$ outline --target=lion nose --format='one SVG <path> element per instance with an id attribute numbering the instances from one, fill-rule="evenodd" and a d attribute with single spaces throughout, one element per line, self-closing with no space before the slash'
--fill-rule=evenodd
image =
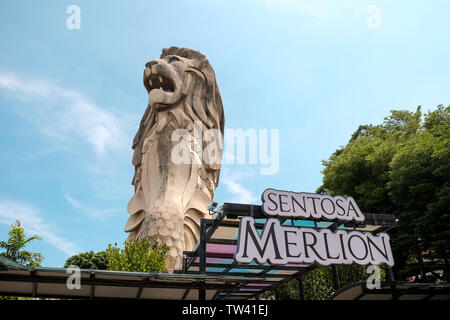
<path id="1" fill-rule="evenodd" d="M 147 61 L 146 67 L 150 69 L 152 73 L 157 73 L 156 69 L 156 65 L 160 63 L 165 60 L 159 59 L 155 59 L 153 60 L 152 60 L 148 62 Z"/>
<path id="2" fill-rule="evenodd" d="M 146 62 L 146 67 L 151 67 L 151 66 L 156 64 L 159 62 L 156 60 L 153 60 L 149 61 L 147 64 Z"/>

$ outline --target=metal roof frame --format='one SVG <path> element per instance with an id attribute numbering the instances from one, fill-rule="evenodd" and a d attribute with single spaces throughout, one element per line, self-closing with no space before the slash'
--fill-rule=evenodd
<path id="1" fill-rule="evenodd" d="M 268 290 L 275 289 L 283 283 L 292 279 L 296 279 L 300 282 L 303 275 L 317 267 L 316 265 L 301 265 L 295 266 L 291 265 L 283 266 L 248 264 L 242 264 L 235 262 L 233 253 L 207 252 L 207 244 L 230 245 L 237 245 L 237 239 L 224 239 L 211 237 L 219 227 L 234 228 L 239 229 L 239 221 L 241 217 L 249 216 L 259 220 L 269 218 L 263 213 L 260 205 L 254 205 L 230 203 L 224 203 L 220 211 L 216 214 L 214 219 L 200 219 L 200 240 L 192 251 L 184 251 L 183 273 L 190 274 L 202 274 L 214 276 L 227 276 L 231 274 L 245 277 L 249 275 L 254 278 L 258 278 L 258 284 L 267 284 L 266 288 L 259 286 L 249 286 L 247 281 L 236 287 L 234 292 L 228 291 L 224 293 L 218 292 L 215 299 L 240 298 L 256 298 Z M 308 227 L 318 229 L 320 223 L 328 222 L 327 228 L 334 231 L 340 228 L 360 229 L 375 225 L 376 229 L 372 233 L 384 232 L 396 226 L 396 218 L 392 215 L 364 213 L 365 222 L 351 222 L 319 220 L 308 220 L 313 222 L 313 226 Z M 336 291 L 340 288 L 337 268 L 333 265 L 333 275 Z M 302 218 L 290 218 L 286 219 L 280 219 L 282 223 L 291 222 L 292 226 L 298 220 L 307 221 Z M 214 260 L 214 258 L 232 260 L 232 263 L 208 262 L 208 259 Z M 255 228 L 264 229 L 265 223 L 255 223 Z M 220 271 L 208 271 L 209 268 L 224 269 Z M 393 281 L 392 269 L 388 274 Z M 291 271 L 291 274 L 283 274 L 283 271 L 287 272 Z M 238 272 L 234 270 L 245 270 L 245 272 Z M 248 272 L 248 271 L 260 270 L 260 272 Z M 302 297 L 303 292 L 299 292 Z"/>
<path id="2" fill-rule="evenodd" d="M 365 282 L 359 282 L 344 287 L 334 293 L 330 299 L 331 300 L 388 300 L 386 299 L 395 300 L 450 300 L 450 283 L 421 283 L 399 282 L 383 282 L 379 289 L 368 289 Z"/>

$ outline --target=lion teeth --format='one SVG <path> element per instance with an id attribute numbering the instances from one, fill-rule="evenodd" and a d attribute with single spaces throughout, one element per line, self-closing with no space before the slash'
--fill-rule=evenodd
<path id="1" fill-rule="evenodd" d="M 152 86 L 152 80 L 150 78 L 149 84 L 150 82 L 150 86 Z"/>
<path id="2" fill-rule="evenodd" d="M 163 80 L 161 76 L 160 77 L 159 75 L 159 80 L 162 84 Z"/>

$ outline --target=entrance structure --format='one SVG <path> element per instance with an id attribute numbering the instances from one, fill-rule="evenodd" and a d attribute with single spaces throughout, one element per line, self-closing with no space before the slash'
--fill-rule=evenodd
<path id="1" fill-rule="evenodd" d="M 197 299 L 218 300 L 242 300 L 259 298 L 267 290 L 274 289 L 286 281 L 297 279 L 300 284 L 300 297 L 303 297 L 302 278 L 306 273 L 316 268 L 316 264 L 299 264 L 291 263 L 284 265 L 257 264 L 256 262 L 247 264 L 234 260 L 237 249 L 240 220 L 246 217 L 253 217 L 257 222 L 254 226 L 259 230 L 263 230 L 268 220 L 260 205 L 225 203 L 218 211 L 212 219 L 200 219 L 200 240 L 191 251 L 184 251 L 183 271 L 171 274 L 88 270 L 81 270 L 80 290 L 68 290 L 66 283 L 71 274 L 62 268 L 28 268 L 6 261 L 0 261 L 0 295 L 11 295 L 41 297 L 83 299 L 162 299 L 185 300 Z M 388 230 L 396 225 L 395 216 L 364 213 L 364 222 L 320 221 L 284 218 L 283 225 L 292 225 L 319 231 L 324 230 L 352 230 L 377 234 Z M 336 267 L 334 271 L 335 290 L 340 290 L 339 277 Z M 340 294 L 336 299 L 346 298 Z M 351 300 L 356 295 L 350 295 Z"/>
<path id="2" fill-rule="evenodd" d="M 240 224 L 243 218 L 252 217 L 256 221 L 255 226 L 260 235 L 266 226 L 267 218 L 260 205 L 225 203 L 218 211 L 213 219 L 201 219 L 200 240 L 193 250 L 185 252 L 183 274 L 203 274 L 220 278 L 238 276 L 251 278 L 251 281 L 243 282 L 233 290 L 223 290 L 218 292 L 214 299 L 247 299 L 256 298 L 268 290 L 276 288 L 283 283 L 296 278 L 300 283 L 300 297 L 303 297 L 302 280 L 303 275 L 317 267 L 317 264 L 309 263 L 290 263 L 283 265 L 271 264 L 267 262 L 262 264 L 255 262 L 249 263 L 240 263 L 235 259 L 238 248 Z M 392 215 L 362 213 L 365 221 L 331 221 L 305 220 L 301 218 L 286 218 L 279 220 L 283 225 L 300 227 L 318 231 L 333 230 L 369 232 L 375 236 L 396 226 L 396 218 Z M 334 286 L 337 291 L 340 287 L 339 278 L 336 266 L 333 265 Z M 391 269 L 388 280 L 394 281 Z"/>

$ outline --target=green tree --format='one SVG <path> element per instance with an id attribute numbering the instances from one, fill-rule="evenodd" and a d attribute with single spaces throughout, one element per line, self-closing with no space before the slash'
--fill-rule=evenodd
<path id="1" fill-rule="evenodd" d="M 28 244 L 30 242 L 34 240 L 42 240 L 39 236 L 35 235 L 26 239 L 24 229 L 20 227 L 20 223 L 18 220 L 15 225 L 11 225 L 11 229 L 8 233 L 8 241 L 0 241 L 0 247 L 6 251 L 1 253 L 0 252 L 0 256 L 1 256 L 22 265 L 30 267 L 40 266 L 43 259 L 43 256 L 39 253 L 23 250 Z M 31 298 L 11 296 L 0 296 L 0 300 L 27 300 Z"/>
<path id="2" fill-rule="evenodd" d="M 395 214 L 399 220 L 396 228 L 390 231 L 397 274 L 403 279 L 415 275 L 434 270 L 438 267 L 448 271 L 449 260 L 450 218 L 449 214 L 450 200 L 450 108 L 439 105 L 435 111 L 428 112 L 423 118 L 420 105 L 415 112 L 403 111 L 392 111 L 382 124 L 361 126 L 352 136 L 347 145 L 340 148 L 324 162 L 323 184 L 318 190 L 335 195 L 353 196 L 363 211 L 376 213 Z"/>
<path id="3" fill-rule="evenodd" d="M 152 243 L 147 238 L 139 241 L 135 240 L 126 241 L 123 249 L 118 248 L 116 242 L 113 247 L 111 243 L 106 250 L 106 254 L 108 263 L 108 270 L 142 272 L 164 272 L 166 269 L 165 256 L 169 249 L 167 245 L 164 244 L 160 245 L 157 240 Z"/>
<path id="4" fill-rule="evenodd" d="M 106 251 L 102 251 L 95 253 L 93 251 L 89 251 L 72 256 L 68 258 L 64 266 L 66 268 L 73 265 L 77 266 L 82 269 L 105 270 L 109 269 L 108 268 L 108 261 Z"/>
<path id="5" fill-rule="evenodd" d="M 450 107 L 444 108 L 441 104 L 436 110 L 427 114 L 421 131 L 406 141 L 396 153 L 390 165 L 390 179 L 388 186 L 390 196 L 394 203 L 398 206 L 397 215 L 399 219 L 399 226 L 396 238 L 399 248 L 403 254 L 404 269 L 399 271 L 405 276 L 435 270 L 442 263 L 448 268 L 450 256 L 450 216 L 448 208 L 450 204 Z"/>
<path id="6" fill-rule="evenodd" d="M 43 259 L 43 256 L 39 253 L 23 250 L 27 245 L 30 242 L 34 240 L 42 240 L 39 236 L 35 235 L 26 239 L 24 229 L 20 227 L 20 223 L 18 221 L 15 225 L 11 225 L 11 229 L 8 233 L 8 241 L 0 241 L 0 248 L 5 249 L 5 252 L 0 253 L 0 255 L 8 259 L 25 266 L 40 266 Z"/>

